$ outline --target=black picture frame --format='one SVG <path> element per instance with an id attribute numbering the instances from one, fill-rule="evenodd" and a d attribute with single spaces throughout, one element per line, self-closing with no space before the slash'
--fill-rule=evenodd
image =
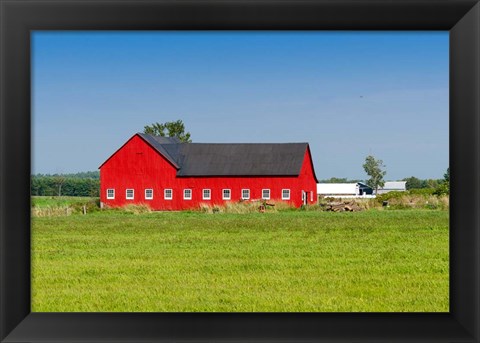
<path id="1" fill-rule="evenodd" d="M 479 342 L 479 288 L 479 246 L 480 108 L 480 5 L 474 0 L 336 0 L 205 1 L 129 0 L 74 1 L 66 0 L 0 0 L 1 49 L 0 120 L 0 291 L 0 338 L 1 342 L 106 341 L 353 341 Z M 35 30 L 173 30 L 448 30 L 450 34 L 450 168 L 451 175 L 450 218 L 450 313 L 138 313 L 30 313 L 30 163 L 31 143 L 30 94 L 30 31 Z"/>

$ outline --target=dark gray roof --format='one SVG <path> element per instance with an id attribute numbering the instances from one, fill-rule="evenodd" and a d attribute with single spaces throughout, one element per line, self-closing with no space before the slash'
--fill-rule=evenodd
<path id="1" fill-rule="evenodd" d="M 357 182 L 358 185 L 362 188 L 368 188 L 373 190 L 374 189 L 365 183 L 361 182 Z"/>
<path id="2" fill-rule="evenodd" d="M 139 133 L 139 135 L 170 161 L 177 169 L 177 176 L 294 176 L 299 175 L 301 169 L 308 143 L 237 143 L 233 144 L 213 143 L 180 143 L 177 138 L 160 137 Z"/>
<path id="3" fill-rule="evenodd" d="M 137 133 L 144 139 L 172 163 L 175 167 L 179 168 L 181 166 L 177 163 L 176 154 L 172 156 L 165 148 L 166 145 L 176 146 L 180 145 L 181 141 L 177 138 L 173 137 L 165 137 L 150 135 L 151 134 Z"/>

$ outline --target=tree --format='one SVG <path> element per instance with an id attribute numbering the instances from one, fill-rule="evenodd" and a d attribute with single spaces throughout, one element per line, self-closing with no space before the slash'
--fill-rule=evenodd
<path id="1" fill-rule="evenodd" d="M 61 196 L 62 194 L 62 187 L 66 180 L 64 176 L 60 174 L 56 174 L 52 177 L 54 178 L 54 183 L 57 190 L 58 188 L 58 196 Z"/>
<path id="2" fill-rule="evenodd" d="M 440 195 L 449 195 L 450 187 L 450 175 L 449 168 L 447 168 L 447 170 L 445 174 L 444 173 L 444 178 L 439 186 L 436 188 L 435 193 L 435 194 Z"/>
<path id="3" fill-rule="evenodd" d="M 406 189 L 408 190 L 413 189 L 417 189 L 424 188 L 423 181 L 413 176 L 412 176 L 408 178 L 404 178 L 403 181 L 406 181 Z"/>
<path id="4" fill-rule="evenodd" d="M 446 173 L 444 175 L 444 180 L 447 182 L 451 181 L 450 180 L 450 173 L 449 168 L 448 166 Z"/>
<path id="5" fill-rule="evenodd" d="M 383 187 L 385 183 L 383 178 L 387 172 L 381 169 L 386 167 L 383 165 L 383 161 L 375 159 L 373 156 L 370 155 L 365 158 L 365 164 L 362 165 L 365 171 L 371 178 L 365 182 L 375 190 L 376 195 L 379 187 Z"/>
<path id="6" fill-rule="evenodd" d="M 100 183 L 98 178 L 86 178 L 75 176 L 83 173 L 79 173 L 77 174 L 70 174 L 40 175 L 42 174 L 33 175 L 31 179 L 31 195 L 46 196 L 99 196 Z"/>
<path id="7" fill-rule="evenodd" d="M 152 124 L 153 125 L 148 125 L 144 127 L 144 133 L 149 134 L 165 137 L 177 137 L 180 141 L 188 143 L 192 142 L 190 138 L 190 133 L 185 131 L 185 126 L 181 119 L 173 122 L 166 122 L 162 124 L 157 122 Z"/>
<path id="8" fill-rule="evenodd" d="M 439 184 L 438 180 L 434 179 L 426 179 L 425 181 L 424 179 L 425 187 L 423 188 L 435 188 L 439 186 Z"/>

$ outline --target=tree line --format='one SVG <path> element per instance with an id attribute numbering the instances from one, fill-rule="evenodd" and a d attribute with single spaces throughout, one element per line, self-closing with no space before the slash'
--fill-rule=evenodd
<path id="1" fill-rule="evenodd" d="M 406 181 L 406 189 L 408 190 L 415 189 L 436 188 L 445 182 L 445 179 L 422 179 L 412 176 L 410 177 L 401 179 L 400 181 Z M 319 180 L 319 183 L 355 183 L 359 182 L 366 183 L 368 182 L 366 180 L 358 179 L 352 179 L 336 177 L 330 177 L 332 178 Z"/>
<path id="2" fill-rule="evenodd" d="M 442 179 L 420 179 L 413 176 L 405 178 L 401 181 L 406 181 L 406 190 L 421 189 L 430 189 L 433 194 L 442 195 L 449 195 L 450 173 L 448 167 Z M 386 174 L 385 166 L 381 160 L 370 155 L 366 157 L 365 162 L 362 166 L 370 179 L 364 181 L 366 184 L 374 189 L 376 194 L 378 193 L 378 189 L 385 185 L 384 177 Z M 360 180 L 348 180 L 344 178 L 333 177 L 329 179 L 319 181 L 322 183 L 346 183 L 363 182 Z"/>
<path id="3" fill-rule="evenodd" d="M 89 171 L 85 172 L 70 173 L 62 174 L 57 174 L 59 173 L 51 174 L 42 174 L 40 173 L 32 175 L 32 177 L 59 177 L 59 176 L 67 178 L 72 178 L 89 179 L 87 178 L 94 179 L 99 179 L 100 175 L 99 171 Z"/>
<path id="4" fill-rule="evenodd" d="M 66 174 L 36 174 L 31 176 L 31 196 L 75 196 L 98 197 L 100 188 L 99 171 L 92 171 L 90 172 L 85 172 Z"/>

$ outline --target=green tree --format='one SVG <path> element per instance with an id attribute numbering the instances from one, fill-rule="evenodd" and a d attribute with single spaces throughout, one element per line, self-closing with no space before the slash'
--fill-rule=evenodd
<path id="1" fill-rule="evenodd" d="M 98 178 L 83 178 L 75 176 L 68 176 L 71 175 L 76 175 L 78 174 L 44 175 L 39 174 L 37 175 L 33 175 L 31 179 L 31 195 L 46 196 L 99 196 L 99 190 L 100 186 Z"/>
<path id="2" fill-rule="evenodd" d="M 449 168 L 447 168 L 447 170 L 445 174 L 444 173 L 444 178 L 438 187 L 436 188 L 435 193 L 435 194 L 440 195 L 449 195 L 450 187 L 450 175 Z"/>
<path id="3" fill-rule="evenodd" d="M 439 184 L 438 180 L 434 179 L 427 179 L 423 182 L 425 182 L 425 187 L 423 188 L 435 188 L 439 186 Z"/>
<path id="4" fill-rule="evenodd" d="M 62 195 L 62 187 L 64 184 L 66 180 L 66 179 L 63 175 L 59 174 L 54 174 L 54 182 L 55 186 L 58 191 L 57 195 L 60 196 Z"/>
<path id="5" fill-rule="evenodd" d="M 366 157 L 363 167 L 365 171 L 371 178 L 365 182 L 375 190 L 375 195 L 378 191 L 378 187 L 383 187 L 385 183 L 383 179 L 387 172 L 382 169 L 386 167 L 384 166 L 382 160 L 378 160 L 370 155 Z"/>
<path id="6" fill-rule="evenodd" d="M 450 173 L 449 168 L 448 166 L 446 173 L 444 175 L 444 180 L 447 182 L 451 181 L 450 180 Z"/>
<path id="7" fill-rule="evenodd" d="M 192 142 L 190 138 L 190 133 L 185 131 L 185 126 L 182 120 L 179 120 L 171 122 L 159 123 L 158 122 L 148 125 L 144 127 L 144 133 L 149 134 L 166 137 L 177 137 L 180 141 L 188 143 Z"/>
<path id="8" fill-rule="evenodd" d="M 402 181 L 406 181 L 406 189 L 408 190 L 413 189 L 417 189 L 424 188 L 423 181 L 413 176 L 410 177 L 402 179 L 404 180 Z"/>

